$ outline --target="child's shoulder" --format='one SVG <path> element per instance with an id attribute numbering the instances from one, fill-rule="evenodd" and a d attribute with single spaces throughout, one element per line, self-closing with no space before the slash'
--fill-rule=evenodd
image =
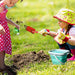
<path id="1" fill-rule="evenodd" d="M 63 32 L 63 29 L 61 28 L 57 30 L 57 33 L 62 32 Z"/>
<path id="2" fill-rule="evenodd" d="M 73 36 L 74 35 L 75 37 L 75 26 L 72 26 L 69 31 L 69 34 Z"/>
<path id="3" fill-rule="evenodd" d="M 75 30 L 75 26 L 73 26 L 69 29 L 71 30 Z"/>
<path id="4" fill-rule="evenodd" d="M 63 29 L 61 28 L 59 29 L 57 30 L 59 31 L 63 31 Z"/>

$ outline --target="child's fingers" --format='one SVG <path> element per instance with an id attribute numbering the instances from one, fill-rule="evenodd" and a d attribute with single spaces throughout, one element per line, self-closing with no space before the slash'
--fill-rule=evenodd
<path id="1" fill-rule="evenodd" d="M 44 36 L 46 36 L 46 34 L 41 34 Z"/>
<path id="2" fill-rule="evenodd" d="M 0 34 L 4 34 L 3 35 L 5 34 L 5 30 L 1 24 L 0 27 Z"/>
<path id="3" fill-rule="evenodd" d="M 0 34 L 4 34 L 3 35 L 5 34 L 5 30 L 3 29 L 4 30 L 0 30 Z"/>
<path id="4" fill-rule="evenodd" d="M 16 27 L 19 31 L 20 27 L 19 24 L 18 26 L 17 24 Z"/>

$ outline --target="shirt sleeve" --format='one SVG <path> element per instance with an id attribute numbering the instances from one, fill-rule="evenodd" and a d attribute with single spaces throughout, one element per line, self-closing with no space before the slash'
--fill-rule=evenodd
<path id="1" fill-rule="evenodd" d="M 61 27 L 60 29 L 58 29 L 57 33 L 62 32 L 62 31 Z"/>
<path id="2" fill-rule="evenodd" d="M 75 27 L 72 27 L 69 32 L 70 37 L 71 36 L 75 36 Z"/>

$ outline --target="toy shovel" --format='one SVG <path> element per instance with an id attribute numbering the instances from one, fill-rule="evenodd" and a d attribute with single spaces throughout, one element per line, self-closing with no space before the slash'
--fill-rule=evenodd
<path id="1" fill-rule="evenodd" d="M 40 31 L 36 31 L 34 28 L 30 27 L 30 26 L 24 25 L 25 28 L 26 28 L 26 30 L 34 34 L 35 33 L 43 34 L 45 36 L 49 31 L 48 29 L 44 29 Z M 45 35 L 44 34 L 45 34 Z"/>
<path id="2" fill-rule="evenodd" d="M 36 33 L 38 33 L 38 31 L 37 31 L 33 28 L 29 26 L 25 25 L 24 24 L 25 29 L 33 34 Z"/>

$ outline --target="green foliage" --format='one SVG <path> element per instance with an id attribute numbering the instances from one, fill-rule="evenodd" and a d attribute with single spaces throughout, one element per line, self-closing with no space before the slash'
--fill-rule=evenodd
<path id="1" fill-rule="evenodd" d="M 57 20 L 53 18 L 53 14 L 54 15 L 60 10 L 58 9 L 65 8 L 68 6 L 70 7 L 67 7 L 73 10 L 75 10 L 75 5 L 74 0 L 51 0 L 53 1 L 49 0 L 25 0 L 21 3 L 17 3 L 15 8 L 9 9 L 9 12 L 7 13 L 7 17 L 14 21 L 14 22 L 19 21 L 23 21 L 23 23 L 20 23 L 20 35 L 16 35 L 13 30 L 14 30 L 14 27 L 9 25 L 10 29 L 11 38 L 12 42 L 12 55 L 10 57 L 11 57 L 16 54 L 20 54 L 32 51 L 36 51 L 37 52 L 41 50 L 43 50 L 47 55 L 49 50 L 50 50 L 59 48 L 57 44 L 52 37 L 48 36 L 45 37 L 39 34 L 32 34 L 28 32 L 24 29 L 24 25 L 28 25 L 33 27 L 34 28 L 38 31 L 40 31 L 42 29 L 47 28 L 45 29 L 50 29 L 52 31 L 57 31 L 58 27 L 59 28 Z M 75 75 L 75 68 L 74 70 L 75 66 L 74 67 L 73 62 L 68 62 L 64 65 L 53 65 L 50 59 L 49 61 L 40 63 L 41 64 L 35 63 L 37 64 L 32 64 L 28 66 L 24 66 L 26 67 L 20 71 L 18 71 L 18 75 L 53 75 L 51 74 L 56 75 Z M 6 62 L 9 57 L 10 56 L 9 55 L 6 55 Z M 6 63 L 8 63 L 7 61 Z"/>

